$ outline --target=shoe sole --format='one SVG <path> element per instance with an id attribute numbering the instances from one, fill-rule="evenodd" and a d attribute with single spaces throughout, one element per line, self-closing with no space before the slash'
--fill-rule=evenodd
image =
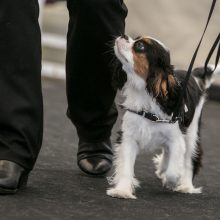
<path id="1" fill-rule="evenodd" d="M 15 194 L 20 190 L 24 189 L 27 185 L 28 178 L 28 174 L 23 174 L 25 175 L 21 176 L 20 181 L 19 179 L 18 187 L 14 189 L 5 188 L 0 186 L 0 195 L 11 195 Z"/>
<path id="2" fill-rule="evenodd" d="M 79 167 L 81 171 L 89 176 L 96 177 L 104 177 L 111 169 L 111 168 L 101 173 L 91 173 L 89 172 L 79 165 L 79 164 L 78 162 L 78 167 Z"/>

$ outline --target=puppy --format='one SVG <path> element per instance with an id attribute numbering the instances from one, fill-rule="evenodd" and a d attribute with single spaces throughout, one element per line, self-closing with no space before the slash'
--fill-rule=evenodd
<path id="1" fill-rule="evenodd" d="M 185 193 L 201 193 L 201 188 L 196 188 L 193 184 L 192 179 L 198 172 L 201 165 L 202 152 L 200 136 L 201 113 L 206 97 L 206 91 L 211 84 L 213 75 L 210 66 L 205 77 L 203 76 L 204 68 L 195 68 L 187 85 L 187 89 L 181 109 L 183 120 L 173 123 L 169 123 L 181 92 L 186 73 L 186 71 L 179 70 L 175 70 L 170 62 L 170 55 L 166 46 L 157 40 L 150 37 L 140 37 L 134 40 L 126 35 L 116 39 L 114 49 L 116 55 L 127 75 L 127 80 L 123 88 L 123 95 L 125 98 L 123 105 L 126 111 L 123 117 L 119 141 L 116 146 L 115 158 L 114 160 L 115 170 L 113 175 L 108 181 L 114 186 L 107 190 L 107 195 L 114 197 L 135 199 L 135 189 L 139 184 L 135 177 L 134 170 L 135 159 L 140 149 L 145 149 L 152 151 L 161 149 L 163 153 L 155 156 L 153 160 L 155 164 L 157 177 L 161 179 L 163 186 L 174 191 Z M 220 71 L 219 65 L 215 73 Z M 154 118 L 158 119 L 157 123 Z"/>

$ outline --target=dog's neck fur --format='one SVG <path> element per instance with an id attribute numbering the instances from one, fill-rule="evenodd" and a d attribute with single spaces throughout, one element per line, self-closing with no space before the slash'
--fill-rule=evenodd
<path id="1" fill-rule="evenodd" d="M 166 119 L 170 119 L 172 117 L 170 116 L 169 116 L 163 111 L 162 110 L 156 99 L 150 94 L 149 93 L 146 88 L 146 85 L 142 79 L 138 79 L 138 76 L 136 76 L 132 74 L 128 74 L 128 80 L 125 85 L 123 89 L 123 95 L 125 98 L 123 105 L 126 108 L 137 111 L 142 111 L 142 110 L 153 113 L 162 118 Z"/>

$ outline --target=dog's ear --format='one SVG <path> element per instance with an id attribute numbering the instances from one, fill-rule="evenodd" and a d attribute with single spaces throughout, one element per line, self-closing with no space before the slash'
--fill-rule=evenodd
<path id="1" fill-rule="evenodd" d="M 126 72 L 122 69 L 122 65 L 120 61 L 118 59 L 114 59 L 116 60 L 112 63 L 112 69 L 111 67 L 113 75 L 112 76 L 112 85 L 113 89 L 117 90 L 117 89 L 121 90 L 126 82 L 127 80 L 127 76 Z"/>
<path id="2" fill-rule="evenodd" d="M 152 71 L 154 76 L 153 91 L 155 97 L 159 97 L 164 98 L 169 94 L 171 94 L 173 92 L 176 85 L 176 81 L 174 77 L 174 68 L 171 64 L 170 58 L 170 54 L 168 50 L 164 50 L 164 48 L 160 47 L 155 50 L 155 51 L 153 64 L 151 68 L 151 72 Z"/>
<path id="3" fill-rule="evenodd" d="M 164 98 L 169 94 L 171 94 L 174 90 L 176 85 L 176 81 L 173 74 L 173 67 L 171 66 L 167 66 L 166 68 L 160 69 L 162 68 L 157 68 L 154 72 L 154 77 L 152 90 L 154 97 L 159 97 Z"/>
<path id="4" fill-rule="evenodd" d="M 168 80 L 167 78 L 168 85 L 168 89 L 171 93 L 172 92 L 174 91 L 176 86 L 177 86 L 177 83 L 174 76 L 173 71 L 172 73 L 168 74 Z"/>
<path id="5" fill-rule="evenodd" d="M 167 92 L 167 84 L 164 79 L 162 70 L 157 70 L 159 71 L 155 72 L 155 78 L 153 84 L 153 91 L 154 97 L 165 96 L 166 96 Z"/>

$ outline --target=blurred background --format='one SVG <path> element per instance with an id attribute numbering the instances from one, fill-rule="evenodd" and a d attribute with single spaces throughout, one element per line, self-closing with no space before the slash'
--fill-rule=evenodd
<path id="1" fill-rule="evenodd" d="M 207 19 L 212 0 L 194 0 L 190 1 L 170 0 L 125 0 L 129 13 L 126 24 L 126 33 L 132 36 L 142 35 L 146 35 L 154 37 L 160 40 L 170 49 L 171 53 L 172 64 L 179 68 L 187 68 L 196 47 L 201 36 Z M 68 13 L 65 0 L 39 0 L 41 11 L 40 20 L 42 31 L 43 57 L 43 76 L 65 79 L 65 61 L 66 37 L 68 22 Z M 197 58 L 195 65 L 203 65 L 210 48 L 220 30 L 220 1 L 218 1 L 212 18 Z M 220 82 L 218 78 L 216 82 Z"/>

